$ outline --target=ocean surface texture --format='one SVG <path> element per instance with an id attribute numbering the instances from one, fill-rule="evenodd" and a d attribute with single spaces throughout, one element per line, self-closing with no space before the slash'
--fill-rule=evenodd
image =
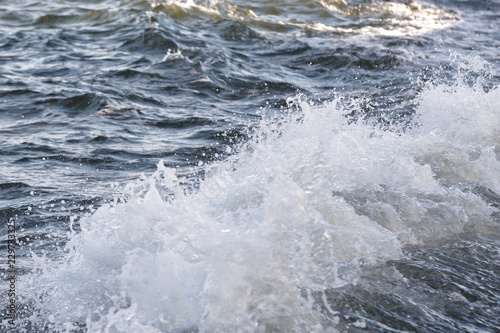
<path id="1" fill-rule="evenodd" d="M 164 0 L 0 0 L 0 332 L 17 332 L 203 333 L 217 332 L 457 332 L 500 333 L 500 0 Z"/>

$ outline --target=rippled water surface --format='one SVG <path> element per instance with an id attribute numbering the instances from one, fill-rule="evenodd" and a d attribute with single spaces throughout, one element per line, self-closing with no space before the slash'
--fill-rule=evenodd
<path id="1" fill-rule="evenodd" d="M 2 257 L 0 295 L 1 331 L 24 332 L 497 332 L 500 326 L 500 74 L 500 1 L 470 1 L 294 0 L 284 1 L 192 0 L 0 1 L 0 249 Z M 9 264 L 9 228 L 16 228 L 15 266 Z M 13 299 L 16 307 L 14 320 L 8 309 Z M 15 297 L 10 279 L 15 275 Z"/>

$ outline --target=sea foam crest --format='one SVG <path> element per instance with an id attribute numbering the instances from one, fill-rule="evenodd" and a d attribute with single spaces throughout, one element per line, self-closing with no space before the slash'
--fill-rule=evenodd
<path id="1" fill-rule="evenodd" d="M 499 90 L 457 83 L 456 85 L 429 85 L 421 95 L 414 128 L 403 131 L 383 131 L 366 121 L 349 119 L 340 97 L 322 105 L 312 105 L 299 96 L 289 100 L 289 109 L 271 120 L 265 117 L 253 137 L 228 159 L 206 166 L 207 176 L 196 191 L 187 191 L 174 169 L 165 167 L 161 161 L 155 174 L 127 187 L 130 194 L 127 201 L 101 207 L 91 216 L 80 219 L 81 232 L 72 236 L 67 245 L 68 255 L 59 263 L 46 263 L 41 276 L 30 276 L 22 289 L 32 294 L 37 307 L 48 312 L 54 329 L 62 330 L 69 324 L 84 323 L 91 332 L 159 332 L 180 330 L 257 332 L 276 331 L 323 331 L 334 328 L 337 314 L 317 293 L 357 281 L 363 266 L 399 258 L 404 244 L 429 244 L 467 232 L 485 234 L 498 233 L 498 201 L 500 190 Z"/>

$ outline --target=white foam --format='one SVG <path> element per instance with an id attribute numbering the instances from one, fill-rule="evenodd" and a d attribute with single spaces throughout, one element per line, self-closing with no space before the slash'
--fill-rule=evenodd
<path id="1" fill-rule="evenodd" d="M 172 51 L 169 49 L 162 60 L 162 62 L 166 62 L 174 60 L 182 60 L 186 59 L 189 63 L 190 62 L 192 61 L 188 58 L 182 55 L 181 50 L 173 51 Z"/>
<path id="2" fill-rule="evenodd" d="M 105 206 L 80 221 L 82 231 L 72 237 L 67 246 L 68 254 L 59 264 L 38 262 L 44 270 L 41 276 L 33 276 L 21 289 L 33 294 L 38 306 L 50 313 L 57 327 L 76 321 L 85 322 L 91 332 L 137 332 L 170 331 L 195 327 L 202 332 L 221 331 L 324 331 L 336 322 L 328 322 L 314 308 L 311 292 L 338 287 L 356 280 L 358 266 L 399 258 L 404 244 L 431 244 L 466 231 L 487 232 L 494 221 L 492 214 L 496 209 L 464 186 L 473 184 L 500 194 L 499 127 L 499 89 L 486 90 L 460 83 L 453 86 L 429 85 L 421 95 L 416 127 L 405 132 L 385 131 L 360 120 L 351 124 L 345 114 L 344 101 L 339 98 L 319 106 L 312 106 L 300 96 L 289 100 L 290 108 L 272 119 L 265 118 L 253 138 L 228 159 L 204 167 L 208 175 L 197 191 L 186 191 L 174 171 L 159 163 L 157 172 L 128 186 L 128 201 Z M 169 192 L 169 200 L 164 199 L 165 190 Z"/>

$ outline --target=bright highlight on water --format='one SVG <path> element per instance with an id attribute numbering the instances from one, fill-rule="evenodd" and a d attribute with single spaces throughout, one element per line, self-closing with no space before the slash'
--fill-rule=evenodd
<path id="1" fill-rule="evenodd" d="M 500 228 L 500 119 L 498 2 L 402 1 L 197 1 L 73 1 L 56 4 L 30 0 L 0 6 L 0 213 L 2 256 L 15 255 L 15 262 L 1 263 L 1 330 L 20 332 L 495 332 L 500 326 Z"/>

